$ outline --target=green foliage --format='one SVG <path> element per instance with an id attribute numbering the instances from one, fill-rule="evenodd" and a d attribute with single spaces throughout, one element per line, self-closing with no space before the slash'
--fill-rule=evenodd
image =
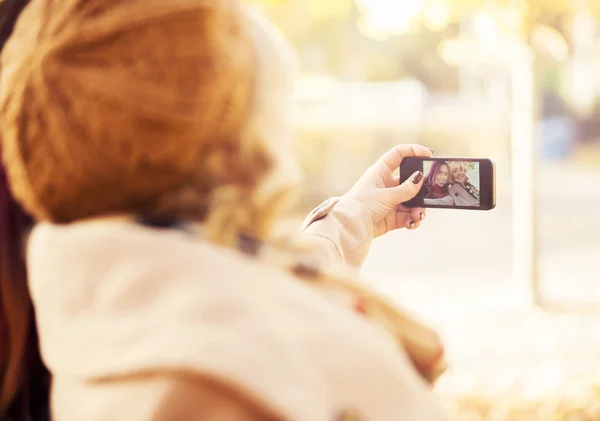
<path id="1" fill-rule="evenodd" d="M 477 163 L 475 162 L 464 162 L 464 163 L 465 166 L 468 172 L 477 170 Z"/>

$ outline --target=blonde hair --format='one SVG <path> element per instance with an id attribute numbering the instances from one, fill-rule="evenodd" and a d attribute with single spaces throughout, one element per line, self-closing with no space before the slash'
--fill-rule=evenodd
<path id="1" fill-rule="evenodd" d="M 294 200 L 301 177 L 301 172 L 293 154 L 292 135 L 289 118 L 290 104 L 298 69 L 298 65 L 294 52 L 277 29 L 259 13 L 247 6 L 244 15 L 257 58 L 254 79 L 254 95 L 250 115 L 240 143 L 238 161 L 248 168 L 257 170 L 262 167 L 264 171 L 248 191 L 245 186 L 238 183 L 225 185 L 215 188 L 211 195 L 212 200 L 205 223 L 210 239 L 220 243 L 231 243 L 239 232 L 261 240 L 267 239 L 278 216 Z"/>
<path id="2" fill-rule="evenodd" d="M 467 168 L 463 162 L 459 161 L 454 161 L 450 162 L 450 169 L 452 169 L 452 167 L 457 167 L 457 166 L 462 168 L 462 169 L 466 171 L 467 169 Z"/>

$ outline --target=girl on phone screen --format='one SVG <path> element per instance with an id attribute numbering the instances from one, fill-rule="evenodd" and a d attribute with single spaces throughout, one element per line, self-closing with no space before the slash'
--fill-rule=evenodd
<path id="1" fill-rule="evenodd" d="M 425 179 L 423 188 L 424 192 L 424 197 L 430 199 L 440 199 L 449 195 L 448 189 L 449 185 L 449 178 L 450 172 L 448 164 L 442 160 L 435 160 L 433 163 Z"/>

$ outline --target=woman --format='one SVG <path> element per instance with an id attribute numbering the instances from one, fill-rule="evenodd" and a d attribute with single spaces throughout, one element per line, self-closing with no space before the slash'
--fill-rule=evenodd
<path id="1" fill-rule="evenodd" d="M 6 177 L 0 166 L 0 421 L 48 421 L 48 396 L 49 376 L 40 359 L 38 350 L 36 329 L 33 320 L 32 307 L 27 284 L 25 263 L 23 257 L 23 238 L 32 225 L 31 219 L 13 199 L 8 188 Z M 11 35 L 15 21 L 28 3 L 28 0 L 5 0 L 0 3 L 0 50 L 4 47 L 5 42 Z"/>
<path id="2" fill-rule="evenodd" d="M 452 183 L 449 189 L 450 194 L 452 195 L 457 206 L 479 206 L 480 202 L 479 195 L 479 190 L 474 187 L 469 181 L 467 173 L 467 169 L 464 163 L 459 161 L 453 161 L 450 165 Z"/>
<path id="3" fill-rule="evenodd" d="M 430 156 L 432 152 L 420 146 L 398 146 L 382 157 L 345 196 L 327 202 L 308 217 L 300 240 L 269 245 L 273 222 L 297 178 L 290 152 L 286 107 L 291 84 L 289 59 L 283 41 L 265 21 L 229 0 L 129 0 L 32 0 L 2 56 L 0 103 L 4 159 L 15 196 L 40 222 L 30 234 L 27 247 L 29 282 L 34 302 L 44 359 L 53 374 L 53 414 L 57 420 L 204 420 L 374 420 L 438 421 L 445 418 L 427 386 L 445 367 L 438 336 L 341 271 L 344 266 L 360 267 L 373 237 L 399 227 L 417 228 L 425 212 L 396 207 L 419 192 L 424 176 L 419 172 L 400 186 L 392 174 L 404 156 Z"/>
<path id="4" fill-rule="evenodd" d="M 434 199 L 441 199 L 449 195 L 448 189 L 449 185 L 449 173 L 450 173 L 448 164 L 442 160 L 435 160 L 432 165 L 425 179 L 422 192 L 425 204 L 432 204 L 427 200 Z"/>

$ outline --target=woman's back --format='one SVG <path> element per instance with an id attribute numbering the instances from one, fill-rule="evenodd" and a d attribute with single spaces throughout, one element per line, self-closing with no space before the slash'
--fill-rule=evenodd
<path id="1" fill-rule="evenodd" d="M 352 409 L 372 420 L 395 421 L 401 412 L 405 421 L 441 420 L 441 413 L 431 404 L 427 386 L 418 376 L 407 357 L 385 331 L 352 309 L 352 295 L 317 290 L 281 269 L 264 263 L 239 251 L 218 247 L 185 231 L 142 226 L 125 218 L 105 218 L 62 226 L 43 224 L 32 232 L 28 253 L 31 286 L 41 331 L 44 356 L 53 374 L 56 409 L 61 421 L 155 419 L 142 414 L 156 413 L 168 399 L 178 400 L 174 395 L 187 381 L 208 382 L 232 389 L 230 393 L 247 396 L 252 405 L 276 419 L 306 421 L 330 421 L 336 413 Z M 85 405 L 72 405 L 61 410 L 61 402 L 68 402 L 71 396 L 85 396 Z M 202 409 L 194 404 L 181 412 L 187 416 Z M 88 414 L 89 406 L 101 409 Z"/>

